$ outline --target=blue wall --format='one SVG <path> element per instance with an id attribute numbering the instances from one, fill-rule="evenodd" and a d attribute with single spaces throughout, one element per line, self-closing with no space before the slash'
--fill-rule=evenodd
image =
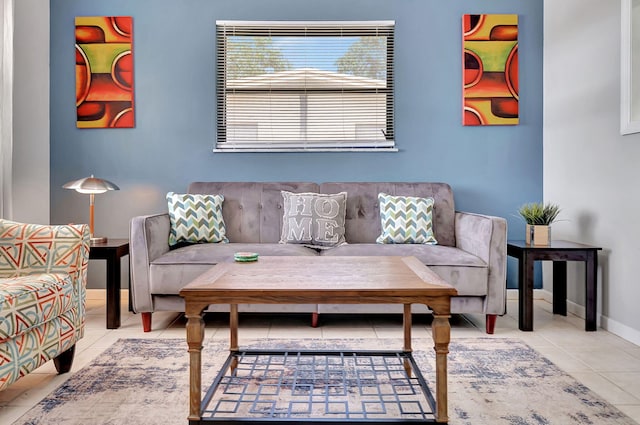
<path id="1" fill-rule="evenodd" d="M 509 220 L 509 238 L 523 238 L 525 225 L 513 215 L 524 202 L 542 200 L 542 62 L 543 6 L 542 1 L 484 0 L 182 0 L 51 0 L 51 223 L 87 222 L 87 198 L 60 188 L 65 182 L 92 174 L 117 182 L 121 190 L 96 197 L 96 233 L 117 237 L 127 237 L 130 217 L 167 210 L 163 196 L 169 191 L 184 191 L 190 181 L 444 181 L 453 186 L 457 209 L 503 216 Z M 397 153 L 212 153 L 215 140 L 215 21 L 225 19 L 250 20 L 396 20 L 395 81 Z M 77 129 L 75 124 L 74 23 L 75 16 L 103 16 L 124 15 L 133 17 L 134 39 L 136 128 L 132 129 Z M 467 127 L 461 126 L 461 17 L 467 13 L 506 13 L 519 15 L 520 122 L 519 126 Z"/>

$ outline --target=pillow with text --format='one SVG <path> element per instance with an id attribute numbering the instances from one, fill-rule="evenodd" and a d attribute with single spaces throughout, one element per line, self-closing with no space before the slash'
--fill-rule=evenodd
<path id="1" fill-rule="evenodd" d="M 337 246 L 345 243 L 345 220 L 347 192 L 342 192 L 335 194 L 301 193 L 294 193 L 286 191 L 281 191 L 284 203 L 283 223 L 280 243 L 290 243 L 301 244 L 320 249 Z"/>

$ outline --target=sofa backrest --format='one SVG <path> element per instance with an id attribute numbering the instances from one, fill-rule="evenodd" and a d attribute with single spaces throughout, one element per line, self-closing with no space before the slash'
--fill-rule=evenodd
<path id="1" fill-rule="evenodd" d="M 346 241 L 352 243 L 374 243 L 381 232 L 379 209 L 378 194 L 382 192 L 392 195 L 398 195 L 422 197 L 433 197 L 435 201 L 434 212 L 434 234 L 440 245 L 455 246 L 455 212 L 452 188 L 447 183 L 425 183 L 337 182 L 320 184 L 305 182 L 192 182 L 188 188 L 188 193 L 211 194 L 222 194 L 225 198 L 223 205 L 223 214 L 228 239 L 232 242 L 249 243 L 272 243 L 280 240 L 282 226 L 283 204 L 282 190 L 298 193 L 306 192 L 329 193 L 347 192 L 347 201 L 345 231 Z"/>
<path id="2" fill-rule="evenodd" d="M 347 201 L 345 231 L 346 241 L 352 243 L 374 243 L 376 239 L 381 233 L 378 194 L 382 192 L 390 195 L 403 196 L 428 197 L 435 198 L 433 226 L 435 237 L 440 245 L 455 246 L 455 209 L 452 189 L 447 183 L 434 183 L 352 182 L 335 182 L 333 183 L 321 183 L 320 188 L 320 193 L 336 193 L 342 191 L 347 191 Z"/>
<path id="3" fill-rule="evenodd" d="M 283 198 L 281 194 L 281 189 L 295 193 L 308 192 L 318 192 L 319 187 L 316 183 L 300 182 L 192 182 L 188 188 L 188 192 L 194 194 L 222 194 L 225 198 L 223 204 L 223 217 L 225 222 L 227 238 L 232 242 L 249 243 L 277 243 L 280 239 L 282 226 L 283 208 Z"/>

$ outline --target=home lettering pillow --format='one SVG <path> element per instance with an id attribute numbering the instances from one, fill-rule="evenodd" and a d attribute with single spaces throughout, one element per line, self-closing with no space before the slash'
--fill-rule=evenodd
<path id="1" fill-rule="evenodd" d="M 425 198 L 406 196 L 394 196 L 383 193 L 378 194 L 382 232 L 376 241 L 377 243 L 390 244 L 403 244 L 407 243 L 418 244 L 437 244 L 433 231 L 433 224 L 432 217 L 434 202 L 433 198 Z"/>
<path id="2" fill-rule="evenodd" d="M 221 195 L 187 194 L 177 194 L 169 191 L 166 196 L 168 203 L 168 209 L 171 227 L 169 237 L 169 245 L 172 246 L 182 242 L 196 243 L 207 242 L 228 242 L 224 220 L 222 214 L 222 204 L 225 197 Z"/>
<path id="3" fill-rule="evenodd" d="M 302 244 L 321 249 L 340 245 L 345 243 L 345 219 L 347 192 L 341 192 L 336 194 L 294 193 L 286 191 L 281 191 L 284 203 L 283 223 L 280 243 L 289 243 Z"/>

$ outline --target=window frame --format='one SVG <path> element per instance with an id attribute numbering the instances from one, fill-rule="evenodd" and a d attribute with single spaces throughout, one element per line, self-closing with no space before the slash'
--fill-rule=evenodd
<path id="1" fill-rule="evenodd" d="M 236 21 L 218 20 L 216 25 L 216 138 L 214 152 L 282 152 L 303 151 L 308 152 L 321 151 L 398 152 L 395 142 L 394 115 L 394 43 L 395 21 Z M 248 88 L 230 87 L 227 83 L 232 80 L 227 79 L 227 41 L 229 37 L 241 35 L 248 36 L 281 36 L 310 37 L 341 36 L 343 32 L 351 36 L 384 36 L 386 41 L 386 80 L 383 87 L 348 87 L 319 89 L 303 87 L 292 88 Z M 302 138 L 296 141 L 286 140 L 255 141 L 247 140 L 229 141 L 227 137 L 230 126 L 228 122 L 228 95 L 247 94 L 277 94 L 296 93 L 302 98 L 314 93 L 323 94 L 370 94 L 371 97 L 385 95 L 384 112 L 385 128 L 382 132 L 384 138 L 358 140 L 357 125 L 372 126 L 369 122 L 354 122 L 355 129 L 353 139 L 339 140 L 306 140 Z M 302 117 L 299 123 L 301 129 L 306 126 Z M 306 116 L 306 109 L 299 112 L 301 117 Z M 249 117 L 241 116 L 239 122 Z M 371 121 L 376 122 L 373 116 Z"/>

